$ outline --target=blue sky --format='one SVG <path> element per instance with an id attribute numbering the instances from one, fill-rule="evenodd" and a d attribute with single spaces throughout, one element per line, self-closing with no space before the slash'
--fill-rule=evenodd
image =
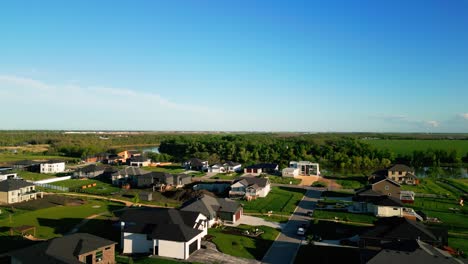
<path id="1" fill-rule="evenodd" d="M 3 100 L 0 106 L 0 129 L 224 130 L 237 131 L 365 131 L 388 132 L 468 132 L 468 2 L 463 0 L 445 1 L 358 1 L 296 1 L 248 0 L 229 1 L 187 0 L 153 1 L 18 1 L 0 2 L 0 96 Z"/>

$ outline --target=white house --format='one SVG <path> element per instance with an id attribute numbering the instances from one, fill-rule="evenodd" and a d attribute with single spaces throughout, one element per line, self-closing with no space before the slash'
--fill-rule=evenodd
<path id="1" fill-rule="evenodd" d="M 277 174 L 279 169 L 279 165 L 278 164 L 264 163 L 259 163 L 261 164 L 257 164 L 245 167 L 244 169 L 244 173 L 249 174 L 254 176 L 258 176 L 262 174 Z"/>
<path id="2" fill-rule="evenodd" d="M 229 193 L 229 197 L 244 197 L 248 198 L 265 197 L 267 196 L 271 189 L 270 181 L 266 178 L 245 177 L 231 185 L 231 189 Z"/>
<path id="3" fill-rule="evenodd" d="M 203 196 L 191 199 L 184 204 L 181 209 L 183 211 L 188 211 L 201 213 L 208 218 L 208 227 L 210 227 L 216 223 L 225 222 L 232 224 L 236 223 L 243 215 L 243 209 L 241 205 L 237 201 L 226 198 L 218 198 L 212 197 L 208 195 L 203 195 Z"/>
<path id="4" fill-rule="evenodd" d="M 65 162 L 61 161 L 49 160 L 51 161 L 44 162 L 40 164 L 40 173 L 60 173 L 65 171 Z"/>
<path id="5" fill-rule="evenodd" d="M 211 166 L 209 170 L 210 172 L 217 173 L 227 173 L 238 172 L 242 171 L 241 167 L 243 166 L 239 163 L 228 161 L 228 162 L 221 164 L 216 164 Z"/>
<path id="6" fill-rule="evenodd" d="M 0 182 L 0 203 L 10 204 L 17 203 L 30 200 L 37 199 L 37 193 L 35 189 L 35 185 L 29 182 L 23 180 L 17 179 L 8 179 Z M 42 198 L 42 193 L 40 193 L 40 194 Z"/>
<path id="7" fill-rule="evenodd" d="M 9 179 L 14 179 L 18 178 L 17 175 L 17 173 L 14 173 L 10 171 L 6 170 L 2 170 L 1 172 L 0 170 L 0 181 L 6 180 Z"/>
<path id="8" fill-rule="evenodd" d="M 126 211 L 120 218 L 122 231 L 121 232 L 121 245 L 124 254 L 147 253 L 152 255 L 187 260 L 190 255 L 201 247 L 201 239 L 207 235 L 208 225 L 207 218 L 202 214 L 197 212 L 181 211 L 175 209 L 155 208 L 143 208 L 145 209 L 130 210 Z"/>
<path id="9" fill-rule="evenodd" d="M 313 163 L 309 161 L 291 161 L 289 164 L 289 168 L 284 170 L 283 171 L 283 176 L 286 177 L 307 176 L 321 175 L 320 174 L 319 163 Z"/>
<path id="10" fill-rule="evenodd" d="M 129 158 L 127 161 L 130 166 L 142 167 L 146 167 L 150 165 L 151 163 L 151 159 L 146 158 L 142 156 L 137 156 L 135 157 Z"/>

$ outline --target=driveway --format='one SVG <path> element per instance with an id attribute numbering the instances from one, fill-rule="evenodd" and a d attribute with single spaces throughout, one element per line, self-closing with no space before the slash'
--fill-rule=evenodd
<path id="1" fill-rule="evenodd" d="M 247 215 L 243 215 L 235 224 L 224 224 L 227 226 L 237 226 L 241 224 L 243 224 L 253 226 L 266 226 L 278 229 L 281 229 L 286 225 L 275 222 L 271 222 L 259 217 L 256 217 Z"/>
<path id="2" fill-rule="evenodd" d="M 248 259 L 236 257 L 219 252 L 214 244 L 206 241 L 202 241 L 202 245 L 206 246 L 206 248 L 199 249 L 190 256 L 188 260 L 190 262 L 200 263 L 217 264 L 258 264 L 262 263 L 253 259 Z"/>
<path id="3" fill-rule="evenodd" d="M 320 191 L 310 190 L 309 188 L 284 228 L 262 260 L 263 263 L 276 264 L 284 264 L 293 263 L 295 257 L 304 237 L 297 235 L 297 228 L 304 224 L 308 225 L 311 218 L 307 216 L 307 212 L 312 211 L 315 207 L 316 202 L 321 195 Z"/>

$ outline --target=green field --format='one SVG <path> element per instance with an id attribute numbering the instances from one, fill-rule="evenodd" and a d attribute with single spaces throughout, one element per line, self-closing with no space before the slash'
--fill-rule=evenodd
<path id="1" fill-rule="evenodd" d="M 270 193 L 264 198 L 259 198 L 255 200 L 251 201 L 244 201 L 244 211 L 247 213 L 251 212 L 260 213 L 266 213 L 269 211 L 273 211 L 273 214 L 281 214 L 288 215 L 292 214 L 305 193 L 305 189 L 300 189 L 281 187 L 272 187 Z"/>
<path id="2" fill-rule="evenodd" d="M 268 177 L 271 183 L 282 184 L 288 184 L 297 185 L 301 183 L 301 180 L 299 179 L 292 178 L 288 177 L 284 177 L 271 175 L 268 175 Z"/>
<path id="3" fill-rule="evenodd" d="M 109 195 L 115 193 L 121 192 L 121 189 L 109 183 L 103 182 L 98 180 L 90 179 L 71 179 L 63 181 L 51 183 L 51 185 L 66 187 L 70 188 L 70 191 L 99 195 Z M 83 189 L 82 186 L 87 186 L 95 184 L 97 186 L 88 187 Z"/>
<path id="4" fill-rule="evenodd" d="M 315 210 L 313 216 L 314 218 L 319 219 L 330 219 L 332 220 L 336 218 L 341 221 L 345 221 L 361 223 L 366 223 L 370 224 L 374 222 L 377 218 L 372 215 L 362 214 L 335 211 Z"/>
<path id="5" fill-rule="evenodd" d="M 453 190 L 446 185 L 434 179 L 428 178 L 423 178 L 425 179 L 421 179 L 421 181 L 419 185 L 402 185 L 401 188 L 403 190 L 413 191 L 416 193 L 434 194 L 446 196 L 450 197 L 454 197 L 456 196 L 453 192 Z"/>
<path id="6" fill-rule="evenodd" d="M 164 172 L 173 174 L 177 174 L 182 173 L 186 171 L 185 169 L 178 165 L 173 165 L 169 166 L 165 166 L 149 167 L 144 167 L 142 168 L 143 170 L 159 172 Z"/>
<path id="7" fill-rule="evenodd" d="M 449 151 L 453 150 L 457 150 L 458 157 L 461 157 L 468 153 L 468 140 L 418 140 L 414 139 L 408 140 L 397 140 L 391 139 L 387 140 L 383 139 L 376 139 L 374 140 L 363 140 L 367 143 L 376 148 L 381 149 L 387 149 L 392 152 L 396 154 L 412 154 L 414 150 L 423 151 L 429 149 L 440 149 Z"/>
<path id="8" fill-rule="evenodd" d="M 6 163 L 24 160 L 47 160 L 52 159 L 68 161 L 74 160 L 77 158 L 73 158 L 61 156 L 52 156 L 42 155 L 22 154 L 3 153 L 1 154 L 0 155 L 0 163 Z"/>
<path id="9" fill-rule="evenodd" d="M 213 236 L 212 242 L 216 244 L 218 250 L 226 254 L 239 257 L 261 260 L 268 250 L 271 245 L 274 241 L 279 233 L 279 231 L 270 227 L 261 226 L 256 228 L 265 232 L 258 237 L 254 238 L 243 235 L 236 232 L 241 232 L 244 230 L 250 230 L 255 227 L 241 225 L 236 228 L 210 228 L 208 232 L 209 235 Z"/>
<path id="10" fill-rule="evenodd" d="M 44 174 L 32 172 L 26 171 L 15 171 L 18 175 L 20 177 L 26 180 L 37 181 L 51 178 L 55 178 L 57 176 L 54 174 Z"/>
<path id="11" fill-rule="evenodd" d="M 84 218 L 96 214 L 102 213 L 111 210 L 122 208 L 121 204 L 104 201 L 92 200 L 87 200 L 84 204 L 78 205 L 57 206 L 30 211 L 26 211 L 22 210 L 14 213 L 0 220 L 0 236 L 8 236 L 9 227 L 28 225 L 34 226 L 37 228 L 36 233 L 36 237 L 45 239 L 60 236 L 69 231 Z"/>

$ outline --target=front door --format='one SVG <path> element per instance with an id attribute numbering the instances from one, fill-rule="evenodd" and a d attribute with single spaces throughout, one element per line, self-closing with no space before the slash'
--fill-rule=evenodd
<path id="1" fill-rule="evenodd" d="M 159 251 L 158 246 L 154 246 L 154 255 L 159 255 Z"/>

